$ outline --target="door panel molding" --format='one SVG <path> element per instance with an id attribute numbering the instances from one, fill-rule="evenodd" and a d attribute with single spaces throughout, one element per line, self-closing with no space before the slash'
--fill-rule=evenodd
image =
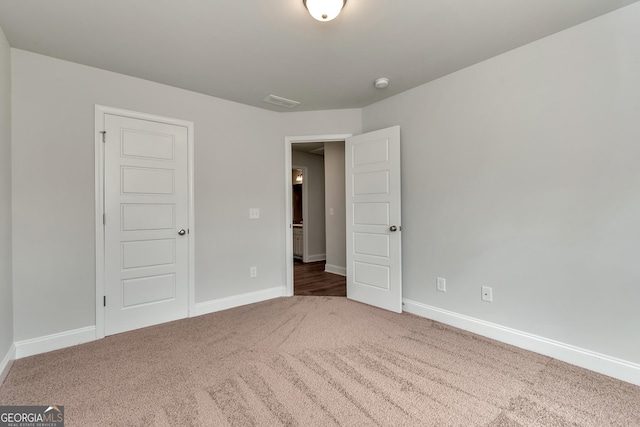
<path id="1" fill-rule="evenodd" d="M 194 123 L 188 121 L 95 104 L 95 218 L 96 290 L 96 324 L 95 331 L 96 339 L 104 338 L 105 334 L 105 310 L 104 306 L 105 284 L 105 228 L 103 215 L 105 211 L 105 150 L 103 141 L 105 129 L 105 115 L 111 115 L 185 127 L 187 131 L 187 194 L 189 239 L 188 244 L 188 317 L 195 315 L 195 242 L 194 187 Z M 172 141 L 167 141 L 166 158 L 173 155 Z M 130 154 L 135 155 L 135 146 Z"/>

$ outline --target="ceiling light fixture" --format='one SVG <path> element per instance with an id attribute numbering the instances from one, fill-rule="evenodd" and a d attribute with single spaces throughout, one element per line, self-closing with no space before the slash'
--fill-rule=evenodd
<path id="1" fill-rule="evenodd" d="M 346 3 L 346 0 L 303 0 L 303 3 L 313 18 L 323 22 L 330 21 L 337 17 Z"/>

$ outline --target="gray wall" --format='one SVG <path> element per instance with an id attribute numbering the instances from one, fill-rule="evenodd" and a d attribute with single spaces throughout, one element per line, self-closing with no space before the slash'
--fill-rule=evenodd
<path id="1" fill-rule="evenodd" d="M 334 142 L 328 142 L 324 143 L 325 163 L 325 202 L 326 224 L 326 262 L 330 269 L 335 270 L 334 266 L 346 270 L 346 217 L 345 194 L 345 161 L 344 142 L 336 141 Z M 332 216 L 329 209 L 333 209 L 333 214 Z"/>
<path id="2" fill-rule="evenodd" d="M 14 197 L 14 277 L 16 324 L 15 337 L 17 341 L 95 324 L 94 195 L 94 103 L 195 121 L 196 280 L 196 301 L 201 302 L 283 285 L 284 243 L 283 144 L 276 113 L 96 69 L 13 49 Z M 249 207 L 261 207 L 261 220 L 249 220 Z M 249 265 L 258 265 L 259 277 L 249 278 Z M 42 317 L 33 313 L 49 313 L 54 306 L 57 315 Z"/>
<path id="3" fill-rule="evenodd" d="M 283 135 L 292 137 L 303 136 L 319 136 L 339 134 L 359 134 L 362 130 L 362 109 L 345 109 L 341 110 L 328 110 L 308 112 L 290 112 L 278 115 L 281 130 Z"/>
<path id="4" fill-rule="evenodd" d="M 11 207 L 12 203 L 11 196 L 11 54 L 9 46 L 2 29 L 0 29 L 0 362 L 5 358 L 13 342 L 13 306 L 12 283 L 12 256 Z"/>
<path id="5" fill-rule="evenodd" d="M 308 210 L 307 217 L 303 217 L 303 225 L 307 230 L 308 244 L 305 246 L 308 247 L 308 257 L 319 257 L 323 260 L 326 252 L 325 239 L 325 187 L 324 158 L 320 155 L 311 154 L 292 150 L 292 164 L 294 167 L 303 166 L 307 167 L 307 173 L 303 178 L 307 187 L 307 204 Z"/>
<path id="6" fill-rule="evenodd" d="M 13 235 L 15 342 L 95 325 L 94 196 L 94 105 L 99 104 L 193 121 L 195 125 L 195 262 L 196 302 L 205 302 L 285 285 L 285 202 L 284 185 L 284 137 L 290 135 L 357 133 L 361 127 L 361 110 L 281 114 L 23 51 L 12 48 L 13 76 Z M 261 219 L 249 220 L 250 207 L 261 208 Z M 258 278 L 249 278 L 250 265 L 258 265 Z M 47 315 L 54 306 L 56 316 Z"/>
<path id="7" fill-rule="evenodd" d="M 404 298 L 640 364 L 640 342 L 638 338 L 640 285 L 640 108 L 640 2 L 363 109 L 363 125 L 365 132 L 397 124 L 401 125 L 402 149 Z M 493 286 L 494 303 L 485 303 L 480 300 L 480 285 Z M 447 293 L 436 292 L 436 276 L 447 278 Z"/>

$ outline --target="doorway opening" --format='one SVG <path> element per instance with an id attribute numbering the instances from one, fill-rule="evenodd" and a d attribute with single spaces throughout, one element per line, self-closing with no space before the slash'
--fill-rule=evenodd
<path id="1" fill-rule="evenodd" d="M 294 296 L 293 286 L 292 217 L 291 199 L 292 195 L 291 149 L 292 143 L 329 142 L 342 141 L 344 158 L 344 218 L 346 246 L 344 268 L 347 281 L 347 298 L 398 313 L 402 312 L 401 175 L 400 152 L 400 125 L 356 135 L 338 135 L 302 137 L 285 137 L 286 231 L 285 251 L 286 295 Z"/>
<path id="2" fill-rule="evenodd" d="M 351 134 L 323 135 L 285 138 L 286 220 L 286 279 L 287 295 L 327 295 L 346 296 L 346 238 L 344 232 L 346 224 L 344 202 L 344 142 Z M 294 203 L 294 198 L 298 198 L 301 193 L 302 217 L 297 217 L 298 209 Z M 329 147 L 332 154 L 329 161 L 330 165 L 325 164 L 325 147 Z M 336 165 L 332 155 L 337 151 L 341 151 L 340 157 L 341 163 Z M 302 170 L 301 183 L 297 181 L 299 170 Z M 334 200 L 342 201 L 342 204 L 335 204 Z M 336 256 L 336 246 L 341 253 Z M 335 181 L 336 175 L 343 180 Z"/>

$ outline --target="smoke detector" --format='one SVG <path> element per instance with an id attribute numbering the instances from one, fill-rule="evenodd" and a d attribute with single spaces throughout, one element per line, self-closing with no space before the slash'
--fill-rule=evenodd
<path id="1" fill-rule="evenodd" d="M 382 77 L 380 78 L 379 78 L 374 81 L 374 85 L 377 89 L 381 89 L 386 88 L 389 84 L 389 79 L 387 78 Z"/>

